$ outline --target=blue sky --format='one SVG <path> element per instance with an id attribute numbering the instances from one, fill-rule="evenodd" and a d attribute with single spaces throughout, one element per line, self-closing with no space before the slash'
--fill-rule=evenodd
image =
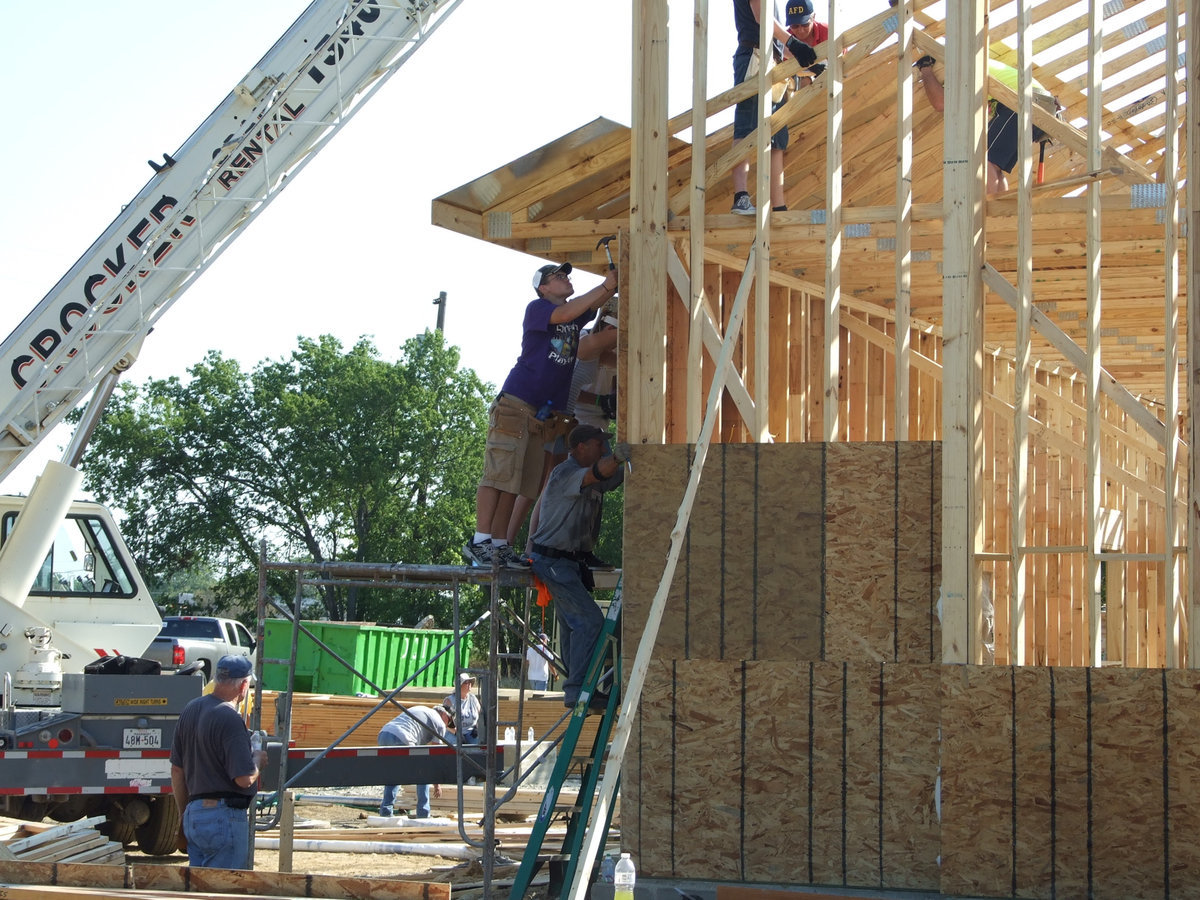
<path id="1" fill-rule="evenodd" d="M 165 315 L 127 377 L 135 382 L 184 373 L 213 348 L 249 367 L 290 354 L 300 335 L 335 334 L 346 346 L 369 335 L 386 358 L 395 358 L 402 342 L 437 322 L 433 298 L 448 293 L 446 337 L 462 348 L 463 362 L 492 383 L 500 383 L 516 356 L 531 273 L 543 261 L 431 226 L 430 200 L 601 115 L 627 125 L 630 119 L 630 3 L 598 4 L 567 0 L 464 0 L 438 31 Z M 145 161 L 175 150 L 305 8 L 303 0 L 162 0 L 154 5 L 130 0 L 60 0 L 49 7 L 0 2 L 0 27 L 8 37 L 7 139 L 0 147 L 5 172 L 0 233 L 0 265 L 6 273 L 0 333 L 8 335 L 153 174 Z M 670 114 L 690 107 L 692 1 L 671 0 Z M 710 94 L 729 86 L 733 43 L 731 2 L 710 0 Z M 6 492 L 27 490 L 47 454 L 54 459 L 67 437 L 62 428 L 2 486 Z M 838 6 L 839 23 L 858 22 L 882 3 L 849 0 Z M 584 290 L 597 280 L 582 274 L 575 285 Z"/>

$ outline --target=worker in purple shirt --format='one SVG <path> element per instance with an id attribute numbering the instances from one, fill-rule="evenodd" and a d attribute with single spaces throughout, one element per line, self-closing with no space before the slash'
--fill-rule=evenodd
<path id="1" fill-rule="evenodd" d="M 490 408 L 484 471 L 477 490 L 476 533 L 463 545 L 463 555 L 472 565 L 490 567 L 494 558 L 501 567 L 527 569 L 530 564 L 514 553 L 508 542 L 508 529 L 517 494 L 536 500 L 542 484 L 547 430 L 544 424 L 551 416 L 566 409 L 580 332 L 602 305 L 616 293 L 618 281 L 616 268 L 610 268 L 603 283 L 576 298 L 571 280 L 572 264 L 568 262 L 540 266 L 533 275 L 533 286 L 538 295 L 525 309 L 521 353 Z"/>

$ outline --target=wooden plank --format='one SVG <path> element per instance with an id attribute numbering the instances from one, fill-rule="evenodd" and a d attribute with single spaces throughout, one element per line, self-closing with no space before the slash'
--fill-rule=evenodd
<path id="1" fill-rule="evenodd" d="M 288 897 L 343 898 L 347 900 L 450 900 L 452 885 L 346 876 L 310 875 L 189 868 L 185 866 L 148 865 L 118 866 L 15 862 L 0 861 L 0 879 L 5 897 L 63 896 L 136 898 L 140 900 L 185 894 L 189 897 L 236 894 L 246 897 Z M 43 894 L 22 892 L 16 885 L 31 885 Z"/>

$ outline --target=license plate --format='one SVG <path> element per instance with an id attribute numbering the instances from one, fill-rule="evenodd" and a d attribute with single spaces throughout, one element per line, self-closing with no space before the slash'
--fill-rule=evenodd
<path id="1" fill-rule="evenodd" d="M 162 729 L 124 729 L 123 736 L 123 749 L 162 749 Z"/>

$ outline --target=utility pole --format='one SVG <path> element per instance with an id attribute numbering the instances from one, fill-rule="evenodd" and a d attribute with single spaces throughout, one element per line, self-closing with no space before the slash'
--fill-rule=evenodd
<path id="1" fill-rule="evenodd" d="M 438 296 L 431 302 L 438 307 L 437 320 L 436 329 L 444 333 L 445 316 L 445 312 L 447 296 L 445 291 L 441 291 Z"/>

